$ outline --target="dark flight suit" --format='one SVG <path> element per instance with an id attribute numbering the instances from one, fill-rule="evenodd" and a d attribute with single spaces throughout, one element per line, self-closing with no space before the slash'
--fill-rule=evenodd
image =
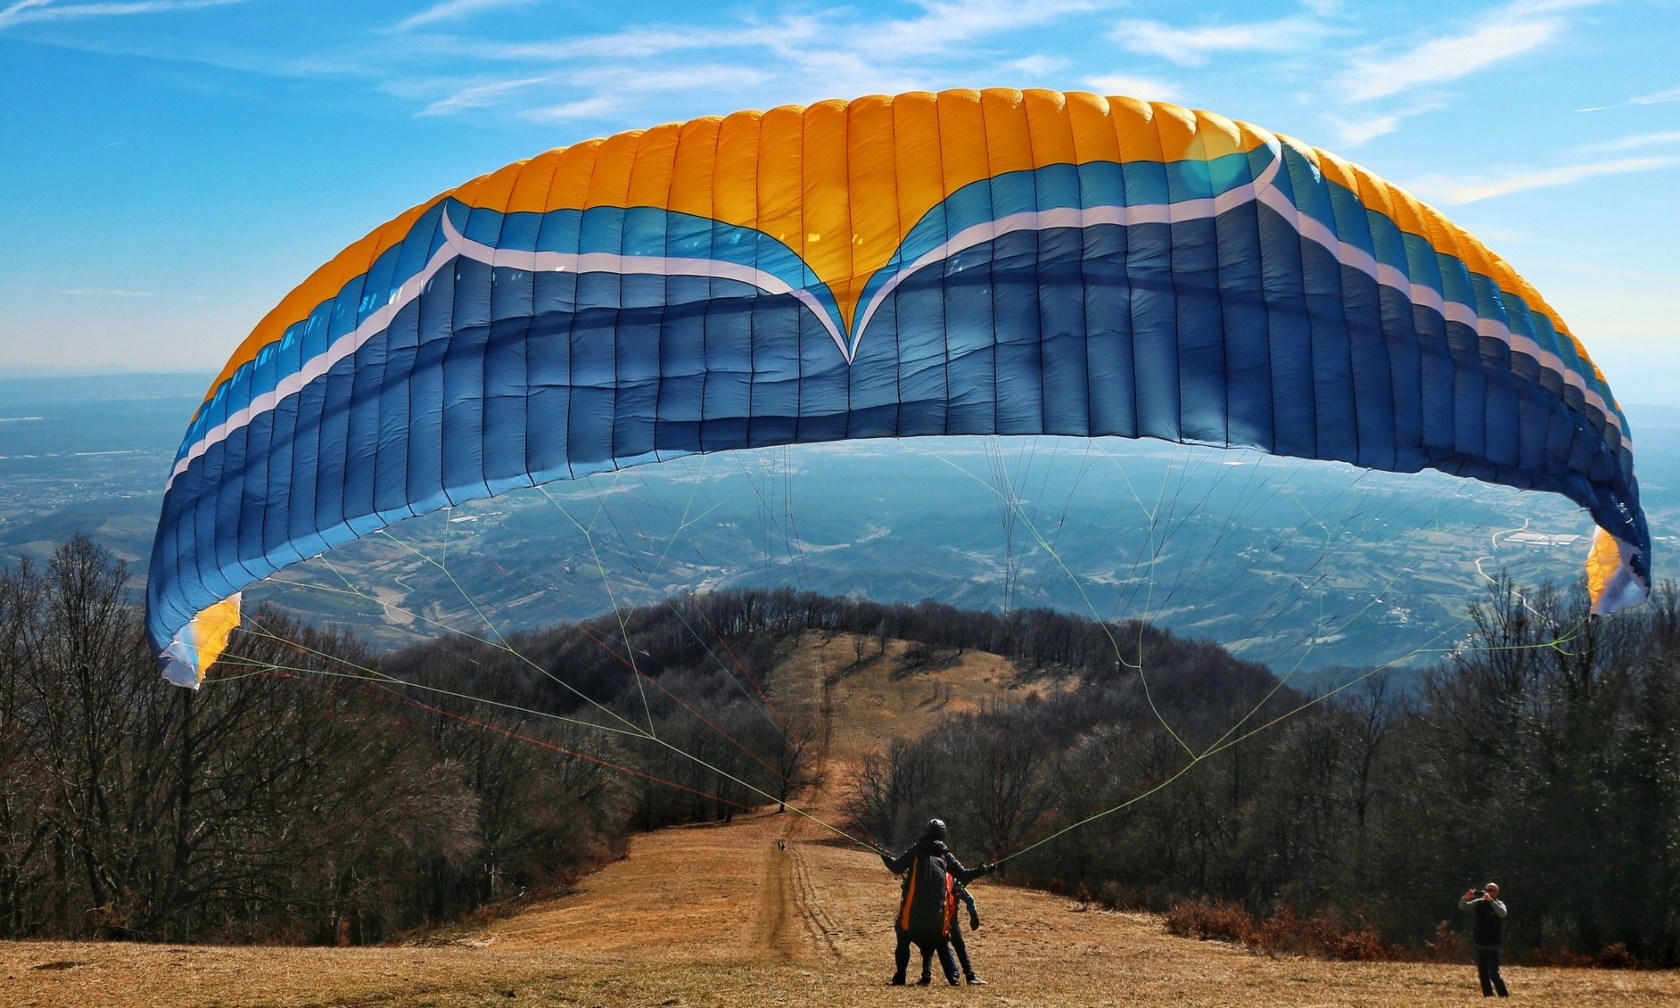
<path id="1" fill-rule="evenodd" d="M 938 857 L 944 860 L 947 873 L 957 881 L 965 883 L 987 873 L 981 870 L 970 870 L 963 866 L 942 840 L 923 837 L 895 859 L 882 851 L 881 857 L 887 868 L 896 874 L 903 874 L 910 869 L 918 857 Z M 922 955 L 922 983 L 931 982 L 931 958 L 937 953 L 949 984 L 961 983 L 956 964 L 953 960 L 949 940 L 943 937 L 936 942 L 916 941 Z M 913 938 L 904 928 L 895 926 L 897 941 L 895 952 L 895 973 L 891 982 L 896 985 L 904 983 L 909 960 L 909 951 Z M 910 879 L 906 875 L 901 898 L 908 898 Z"/>

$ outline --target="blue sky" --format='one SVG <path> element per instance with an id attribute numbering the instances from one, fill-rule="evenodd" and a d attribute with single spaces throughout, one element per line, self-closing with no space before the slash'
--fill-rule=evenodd
<path id="1" fill-rule="evenodd" d="M 1624 403 L 1680 404 L 1680 56 L 1680 0 L 1354 3 L 1243 3 L 968 0 L 831 4 L 574 2 L 570 0 L 447 0 L 437 3 L 288 0 L 0 0 L 0 373 L 215 369 L 264 313 L 317 265 L 384 220 L 446 188 L 523 156 L 610 132 L 738 109 L 922 88 L 1005 86 L 1093 90 L 1177 101 L 1292 135 L 1361 163 L 1442 208 L 1528 276 L 1590 348 Z"/>

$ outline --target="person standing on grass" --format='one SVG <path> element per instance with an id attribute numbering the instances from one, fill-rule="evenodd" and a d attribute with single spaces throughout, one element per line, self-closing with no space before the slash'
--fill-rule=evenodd
<path id="1" fill-rule="evenodd" d="M 984 985 L 986 982 L 978 976 L 973 967 L 967 951 L 961 928 L 961 911 L 959 907 L 953 907 L 950 917 L 949 934 L 949 941 L 968 984 L 973 985 Z M 953 899 L 966 906 L 971 930 L 977 930 L 981 923 L 973 897 L 962 883 L 952 880 Z"/>
<path id="2" fill-rule="evenodd" d="M 1508 911 L 1505 903 L 1499 899 L 1499 885 L 1490 881 L 1480 890 L 1471 888 L 1459 900 L 1459 909 L 1475 912 L 1473 943 L 1483 997 L 1508 997 L 1508 991 L 1499 970 L 1504 924 Z"/>
<path id="3" fill-rule="evenodd" d="M 880 847 L 875 848 L 889 871 L 904 876 L 900 908 L 894 924 L 897 940 L 895 954 L 895 972 L 890 983 L 897 986 L 905 984 L 911 944 L 915 944 L 922 953 L 922 974 L 919 984 L 931 983 L 931 959 L 937 954 L 948 982 L 953 985 L 961 984 L 950 946 L 950 922 L 955 912 L 954 884 L 971 881 L 994 870 L 995 866 L 986 863 L 973 870 L 965 868 L 945 844 L 947 826 L 941 819 L 931 819 L 917 842 L 896 858 Z"/>

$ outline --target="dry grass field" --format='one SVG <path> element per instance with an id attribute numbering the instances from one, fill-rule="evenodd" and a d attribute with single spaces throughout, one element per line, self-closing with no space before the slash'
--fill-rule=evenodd
<path id="1" fill-rule="evenodd" d="M 1257 955 L 1232 946 L 1170 937 L 1153 916 L 1084 910 L 1064 899 L 983 881 L 974 886 L 984 925 L 968 942 L 986 986 L 889 989 L 897 883 L 875 856 L 795 813 L 763 813 L 722 825 L 665 830 L 636 838 L 628 857 L 585 879 L 577 892 L 508 917 L 459 926 L 398 948 L 195 947 L 96 943 L 0 943 L 0 1006 L 342 1006 L 408 1008 L 535 1004 L 562 1006 L 754 1006 L 1043 1005 L 1193 1008 L 1242 1005 L 1425 1008 L 1480 1002 L 1472 966 L 1464 965 L 1337 963 Z M 895 681 L 882 668 L 857 670 L 829 689 L 833 724 L 829 785 L 809 810 L 820 819 L 836 817 L 833 798 L 866 740 L 917 732 L 943 707 L 978 703 L 1004 687 L 1008 672 L 990 656 L 974 656 L 956 669 Z M 1680 974 L 1510 967 L 1505 971 L 1515 999 L 1523 1004 L 1576 1008 L 1680 1005 Z M 819 665 L 837 658 L 812 652 L 806 658 Z M 784 697 L 787 704 L 817 702 L 812 697 Z M 1444 915 L 1455 894 L 1443 894 Z"/>

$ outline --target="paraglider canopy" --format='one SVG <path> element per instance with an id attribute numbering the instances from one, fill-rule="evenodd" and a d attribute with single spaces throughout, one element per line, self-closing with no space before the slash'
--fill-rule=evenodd
<path id="1" fill-rule="evenodd" d="M 260 323 L 223 368 L 183 440 L 167 489 L 148 582 L 148 630 L 172 681 L 196 686 L 237 623 L 239 590 L 281 568 L 407 517 L 517 488 L 690 453 L 818 441 L 958 434 L 1116 436 L 1231 446 L 1407 473 L 1427 469 L 1564 495 L 1590 511 L 1600 530 L 1586 570 L 1598 613 L 1640 602 L 1649 583 L 1649 545 L 1625 418 L 1585 350 L 1530 285 L 1472 237 L 1400 189 L 1328 153 L 1248 125 L 1166 104 L 1052 91 L 984 90 L 868 97 L 664 125 L 548 152 L 469 182 L 403 213 L 321 267 Z"/>

